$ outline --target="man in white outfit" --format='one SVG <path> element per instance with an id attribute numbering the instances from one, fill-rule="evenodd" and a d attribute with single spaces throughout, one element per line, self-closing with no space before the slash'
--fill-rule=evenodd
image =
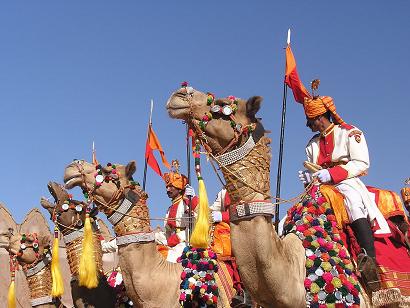
<path id="1" fill-rule="evenodd" d="M 323 168 L 312 175 L 322 183 L 331 184 L 344 196 L 344 202 L 352 228 L 363 253 L 358 256 L 358 263 L 366 257 L 368 269 L 370 261 L 370 270 L 366 269 L 371 280 L 377 280 L 377 270 L 375 264 L 375 253 L 373 232 L 376 237 L 390 234 L 390 230 L 386 221 L 363 183 L 359 177 L 367 174 L 368 169 L 370 165 L 367 144 L 363 132 L 356 127 L 346 124 L 337 113 L 332 97 L 323 97 L 305 98 L 304 107 L 307 120 L 307 126 L 314 132 L 319 132 L 309 142 L 306 148 L 307 160 Z M 307 182 L 309 175 L 306 171 L 302 171 L 299 175 L 302 181 Z M 379 287 L 377 282 L 370 286 L 374 291 Z"/>

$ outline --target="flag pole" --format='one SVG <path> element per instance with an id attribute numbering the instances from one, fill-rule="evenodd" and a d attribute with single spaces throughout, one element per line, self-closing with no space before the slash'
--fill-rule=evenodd
<path id="1" fill-rule="evenodd" d="M 284 81 L 283 95 L 282 106 L 282 111 L 281 126 L 280 133 L 279 154 L 278 163 L 276 189 L 276 202 L 280 200 L 281 179 L 282 173 L 283 150 L 284 144 L 284 135 L 285 131 L 286 113 L 287 91 L 287 86 Z M 279 220 L 280 222 L 279 215 L 279 203 L 276 203 L 275 209 L 275 228 L 278 232 Z M 291 32 L 288 28 L 287 43 L 288 46 L 290 43 L 290 36 Z"/>
<path id="2" fill-rule="evenodd" d="M 186 147 L 187 167 L 187 172 L 188 182 L 191 186 L 191 158 L 190 160 L 191 154 L 189 132 L 189 126 L 187 122 L 186 124 Z M 192 198 L 193 197 L 189 196 L 188 209 L 188 222 L 187 235 L 188 243 L 189 243 L 193 227 L 192 216 Z"/>
<path id="3" fill-rule="evenodd" d="M 150 139 L 150 129 L 152 125 L 152 121 L 153 105 L 153 99 L 151 99 L 151 102 L 149 120 L 148 125 L 146 142 L 148 143 L 150 142 L 149 137 Z M 144 158 L 145 162 L 144 166 L 143 185 L 143 189 L 145 192 L 146 184 L 147 167 L 148 163 L 148 157 L 145 157 L 145 152 L 144 154 Z"/>

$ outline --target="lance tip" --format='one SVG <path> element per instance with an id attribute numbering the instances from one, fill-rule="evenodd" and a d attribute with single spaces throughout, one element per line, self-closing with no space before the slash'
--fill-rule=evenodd
<path id="1" fill-rule="evenodd" d="M 287 43 L 289 46 L 290 42 L 291 30 L 289 27 L 287 35 Z"/>

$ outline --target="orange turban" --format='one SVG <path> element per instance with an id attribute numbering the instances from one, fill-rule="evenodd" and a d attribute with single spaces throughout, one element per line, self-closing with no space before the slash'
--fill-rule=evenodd
<path id="1" fill-rule="evenodd" d="M 173 186 L 179 189 L 184 189 L 185 187 L 188 183 L 188 179 L 185 175 L 175 172 L 168 172 L 170 173 L 165 173 L 163 176 L 166 186 Z"/>
<path id="2" fill-rule="evenodd" d="M 335 119 L 336 124 L 343 124 L 344 122 L 342 118 L 337 114 L 335 104 L 334 106 L 333 100 L 331 97 L 327 96 L 320 96 L 322 97 L 311 98 L 305 97 L 304 104 L 303 104 L 306 116 L 309 118 L 314 118 L 320 115 L 325 114 L 328 110 L 332 114 L 334 121 Z"/>

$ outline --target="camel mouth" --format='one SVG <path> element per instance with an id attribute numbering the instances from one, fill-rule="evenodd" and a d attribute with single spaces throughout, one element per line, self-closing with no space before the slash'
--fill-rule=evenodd
<path id="1" fill-rule="evenodd" d="M 81 174 L 74 174 L 72 175 L 68 175 L 64 176 L 64 182 L 65 186 L 64 187 L 69 190 L 76 186 L 77 186 L 81 183 L 82 179 L 81 178 Z M 55 197 L 54 194 L 53 197 Z"/>
<path id="2" fill-rule="evenodd" d="M 167 108 L 168 114 L 171 118 L 176 119 L 186 119 L 189 113 L 190 108 L 188 107 L 179 107 L 177 108 Z"/>
<path id="3" fill-rule="evenodd" d="M 50 193 L 54 199 L 54 200 L 56 203 L 61 199 L 68 198 L 68 194 L 65 190 L 60 184 L 53 182 L 49 182 L 47 186 Z"/>
<path id="4" fill-rule="evenodd" d="M 186 95 L 179 93 L 174 93 L 167 102 L 166 107 L 168 114 L 171 118 L 178 119 L 186 119 L 188 116 L 190 112 L 190 104 L 184 99 L 186 99 Z"/>

